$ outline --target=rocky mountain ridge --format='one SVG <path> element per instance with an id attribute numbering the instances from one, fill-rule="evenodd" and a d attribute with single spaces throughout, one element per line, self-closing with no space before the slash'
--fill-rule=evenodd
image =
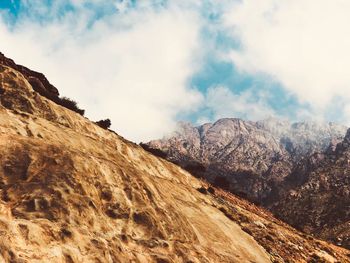
<path id="1" fill-rule="evenodd" d="M 255 122 L 227 118 L 219 120 L 212 124 L 206 124 L 196 127 L 183 123 L 179 124 L 179 130 L 161 140 L 150 141 L 147 145 L 150 149 L 162 150 L 165 158 L 180 165 L 197 176 L 205 179 L 214 184 L 262 205 L 274 212 L 281 219 L 306 232 L 334 242 L 349 248 L 349 227 L 350 217 L 348 212 L 350 199 L 347 193 L 349 188 L 349 165 L 347 157 L 350 139 L 349 133 L 344 137 L 347 130 L 345 126 L 329 123 L 324 124 L 310 122 L 292 123 L 271 119 Z"/>
<path id="2" fill-rule="evenodd" d="M 322 238 L 330 240 L 337 244 L 350 248 L 350 128 L 343 141 L 337 144 L 335 148 L 330 149 L 323 153 L 317 153 L 313 155 L 301 165 L 297 167 L 295 172 L 302 181 L 291 174 L 283 187 L 290 190 L 281 192 L 280 198 L 271 209 L 281 218 L 292 225 L 296 226 L 306 232 L 314 234 Z"/>
<path id="3" fill-rule="evenodd" d="M 194 127 L 187 123 L 179 123 L 179 130 L 161 140 L 150 141 L 147 145 L 151 148 L 158 149 L 164 152 L 169 160 L 214 183 L 218 183 L 236 193 L 244 196 L 253 201 L 265 204 L 273 197 L 277 187 L 293 170 L 298 162 L 306 158 L 314 152 L 321 152 L 341 141 L 346 131 L 346 127 L 332 123 L 325 124 L 313 123 L 292 123 L 270 119 L 264 121 L 254 122 L 225 118 L 211 124 L 205 124 L 198 127 Z"/>

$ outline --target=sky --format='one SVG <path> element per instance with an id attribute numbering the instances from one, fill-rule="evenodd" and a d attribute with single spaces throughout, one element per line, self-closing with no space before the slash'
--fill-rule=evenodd
<path id="1" fill-rule="evenodd" d="M 138 142 L 162 137 L 174 129 L 178 121 L 187 121 L 197 125 L 227 117 L 237 117 L 255 121 L 271 117 L 297 121 L 312 120 L 350 124 L 350 26 L 350 1 L 342 0 L 168 0 L 0 0 L 0 51 L 17 62 L 45 74 L 52 84 L 58 88 L 61 94 L 77 101 L 80 107 L 86 110 L 86 116 L 92 120 L 111 118 L 112 129 L 128 139 Z"/>

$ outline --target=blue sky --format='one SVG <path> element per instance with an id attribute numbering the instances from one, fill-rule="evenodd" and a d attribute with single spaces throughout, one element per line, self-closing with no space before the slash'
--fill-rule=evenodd
<path id="1" fill-rule="evenodd" d="M 7 9 L 11 10 L 11 13 L 17 13 L 17 12 L 19 5 L 20 1 L 18 0 L 14 0 L 12 1 L 1 1 L 0 3 L 0 7 L 3 9 Z"/>
<path id="2" fill-rule="evenodd" d="M 5 0 L 0 2 L 0 8 L 3 10 L 10 11 L 7 13 L 11 16 L 15 16 L 17 15 L 19 11 L 19 7 L 20 1 L 18 0 L 9 1 Z M 9 17 L 6 18 L 9 19 Z"/>
<path id="3" fill-rule="evenodd" d="M 350 119 L 349 92 L 350 79 L 347 75 L 349 38 L 345 24 L 350 6 L 338 0 L 310 0 L 309 5 L 303 6 L 302 0 L 290 1 L 268 0 L 258 4 L 252 0 L 242 1 L 191 0 L 187 1 L 85 0 L 2 0 L 0 4 L 1 16 L 0 35 L 2 39 L 0 46 L 2 52 L 21 63 L 45 73 L 63 94 L 75 98 L 87 111 L 87 115 L 92 119 L 108 117 L 112 118 L 113 128 L 127 137 L 137 141 L 146 140 L 164 135 L 175 127 L 177 121 L 184 120 L 198 124 L 224 117 L 238 117 L 253 120 L 273 117 L 299 121 L 310 119 L 348 123 Z"/>

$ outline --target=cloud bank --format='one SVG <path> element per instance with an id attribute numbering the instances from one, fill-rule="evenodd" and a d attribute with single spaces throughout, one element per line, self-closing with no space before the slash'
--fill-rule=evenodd
<path id="1" fill-rule="evenodd" d="M 245 91 L 240 94 L 236 94 L 226 87 L 222 86 L 218 86 L 209 88 L 206 95 L 205 106 L 211 110 L 213 114 L 213 119 L 216 120 L 220 118 L 229 118 L 235 116 L 239 116 L 242 118 L 251 120 L 255 121 L 270 117 L 276 117 L 276 114 L 266 102 L 264 94 L 260 94 L 257 96 L 249 90 Z"/>
<path id="2" fill-rule="evenodd" d="M 323 115 L 336 96 L 350 102 L 350 75 L 347 71 L 350 67 L 350 54 L 349 50 L 350 44 L 350 2 L 342 0 L 295 0 L 291 1 L 283 0 L 267 0 L 263 1 L 245 0 L 234 3 L 224 15 L 224 25 L 231 36 L 239 41 L 239 47 L 231 50 L 229 57 L 234 64 L 241 70 L 250 74 L 267 74 L 272 78 L 281 83 L 286 90 L 296 95 L 302 103 L 309 103 L 316 114 Z"/>

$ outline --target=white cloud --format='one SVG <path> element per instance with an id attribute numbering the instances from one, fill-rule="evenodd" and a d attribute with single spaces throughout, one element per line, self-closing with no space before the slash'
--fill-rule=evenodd
<path id="1" fill-rule="evenodd" d="M 196 13 L 190 10 L 184 10 L 172 4 L 166 9 L 154 10 L 150 8 L 125 12 L 108 16 L 97 22 L 91 27 L 86 27 L 91 18 L 90 11 L 82 7 L 75 13 L 70 13 L 56 21 L 43 25 L 26 18 L 11 31 L 4 24 L 0 22 L 0 50 L 17 62 L 44 73 L 48 78 L 62 93 L 77 100 L 81 106 L 87 110 L 87 116 L 94 120 L 109 117 L 112 121 L 112 128 L 130 140 L 144 141 L 158 137 L 174 128 L 176 115 L 184 111 L 190 111 L 196 107 L 202 98 L 200 93 L 188 87 L 188 79 L 196 69 L 196 59 L 200 57 L 198 40 L 201 23 Z M 82 1 L 75 0 L 77 6 Z"/>
<path id="2" fill-rule="evenodd" d="M 213 114 L 213 119 L 216 120 L 220 118 L 231 117 L 238 117 L 246 119 L 255 121 L 263 119 L 270 117 L 276 117 L 276 114 L 273 109 L 271 109 L 264 99 L 264 95 L 260 96 L 256 94 L 252 94 L 252 91 L 250 90 L 245 91 L 239 94 L 234 93 L 226 87 L 222 86 L 218 86 L 207 89 L 206 99 L 205 106 L 212 110 Z"/>
<path id="3" fill-rule="evenodd" d="M 285 88 L 297 95 L 301 102 L 309 103 L 314 110 L 323 114 L 336 95 L 342 97 L 350 102 L 350 54 L 349 50 L 350 46 L 350 2 L 345 0 L 295 0 L 291 1 L 283 0 L 266 0 L 262 1 L 250 0 L 238 1 L 229 8 L 224 17 L 224 24 L 230 31 L 232 36 L 240 41 L 241 46 L 239 50 L 235 49 L 229 54 L 230 58 L 240 69 L 249 73 L 267 73 L 281 83 Z"/>

